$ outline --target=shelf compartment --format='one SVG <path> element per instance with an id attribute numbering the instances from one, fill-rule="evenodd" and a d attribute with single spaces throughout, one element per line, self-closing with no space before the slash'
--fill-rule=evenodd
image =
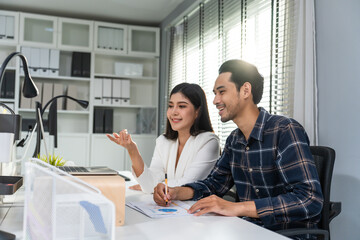
<path id="1" fill-rule="evenodd" d="M 151 77 L 157 78 L 159 73 L 158 64 L 158 59 L 156 58 L 129 57 L 110 55 L 95 54 L 95 73 L 98 75 L 112 75 L 118 77 L 131 78 L 134 76 L 117 76 L 115 73 L 115 63 L 118 62 L 130 63 L 141 64 L 143 65 L 143 72 L 141 76 L 137 76 L 134 78 Z"/>
<path id="2" fill-rule="evenodd" d="M 89 112 L 87 111 L 82 112 L 80 111 L 75 111 L 69 112 L 63 111 L 59 111 L 58 114 L 57 125 L 58 133 L 88 133 L 89 119 Z M 20 109 L 19 112 L 21 113 L 22 119 L 34 119 L 34 121 L 36 117 L 35 113 L 35 110 L 29 109 Z M 48 111 L 46 111 L 43 116 L 43 118 L 46 122 L 47 119 Z"/>
<path id="3" fill-rule="evenodd" d="M 113 132 L 118 132 L 124 129 L 127 129 L 129 133 L 134 134 L 138 134 L 155 135 L 156 133 L 157 112 L 157 108 L 153 107 L 141 107 L 137 108 L 133 107 L 126 107 L 122 108 L 118 107 L 113 109 L 113 124 Z M 152 114 L 147 114 L 141 113 L 143 109 L 151 109 Z M 96 106 L 96 109 L 103 108 L 107 109 L 107 107 L 101 106 Z M 145 121 L 147 126 L 143 125 L 144 117 L 149 119 Z M 100 134 L 105 134 L 103 133 L 97 133 Z"/>

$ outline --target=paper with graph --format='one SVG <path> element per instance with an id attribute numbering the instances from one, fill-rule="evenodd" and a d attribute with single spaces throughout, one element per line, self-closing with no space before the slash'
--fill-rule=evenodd
<path id="1" fill-rule="evenodd" d="M 153 200 L 149 200 L 147 201 L 131 202 L 127 202 L 126 204 L 127 206 L 136 210 L 151 218 L 163 218 L 170 217 L 185 216 L 192 215 L 187 212 L 187 211 L 191 206 L 181 201 L 172 201 L 170 205 L 166 207 L 164 207 L 157 205 Z"/>

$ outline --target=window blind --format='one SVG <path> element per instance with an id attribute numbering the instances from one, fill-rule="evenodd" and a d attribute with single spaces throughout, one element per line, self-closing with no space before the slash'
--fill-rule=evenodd
<path id="1" fill-rule="evenodd" d="M 169 76 L 169 93 L 173 87 L 181 82 L 197 83 L 203 88 L 206 94 L 211 121 L 215 132 L 220 137 L 222 147 L 227 137 L 237 126 L 231 121 L 222 124 L 218 115 L 218 111 L 213 104 L 213 86 L 217 76 L 219 66 L 225 61 L 231 59 L 242 59 L 255 65 L 264 78 L 264 92 L 262 100 L 258 105 L 275 114 L 280 114 L 292 117 L 293 111 L 294 61 L 296 46 L 296 33 L 297 23 L 295 19 L 295 2 L 290 0 L 209 0 L 201 2 L 191 13 L 184 16 L 182 20 L 171 28 Z"/>

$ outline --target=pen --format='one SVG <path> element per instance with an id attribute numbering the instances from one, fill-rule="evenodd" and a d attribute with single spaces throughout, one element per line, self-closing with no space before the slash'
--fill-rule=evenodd
<path id="1" fill-rule="evenodd" d="M 165 173 L 165 194 L 169 193 L 168 192 L 168 188 L 167 177 L 167 173 Z M 167 196 L 165 202 L 166 200 L 166 207 L 168 204 Z"/>

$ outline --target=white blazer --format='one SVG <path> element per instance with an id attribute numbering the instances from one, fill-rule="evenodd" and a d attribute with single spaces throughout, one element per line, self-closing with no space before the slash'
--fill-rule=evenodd
<path id="1" fill-rule="evenodd" d="M 208 132 L 198 134 L 197 136 L 191 136 L 186 142 L 178 161 L 177 167 L 175 170 L 176 159 L 178 148 L 178 139 L 172 140 L 167 139 L 162 135 L 157 138 L 154 152 L 149 169 L 145 164 L 143 173 L 138 177 L 133 173 L 134 176 L 145 193 L 152 193 L 157 184 L 164 181 L 166 172 L 168 177 L 168 186 L 172 187 L 181 185 L 199 180 L 205 179 L 213 168 L 220 154 L 219 138 L 214 133 Z"/>

